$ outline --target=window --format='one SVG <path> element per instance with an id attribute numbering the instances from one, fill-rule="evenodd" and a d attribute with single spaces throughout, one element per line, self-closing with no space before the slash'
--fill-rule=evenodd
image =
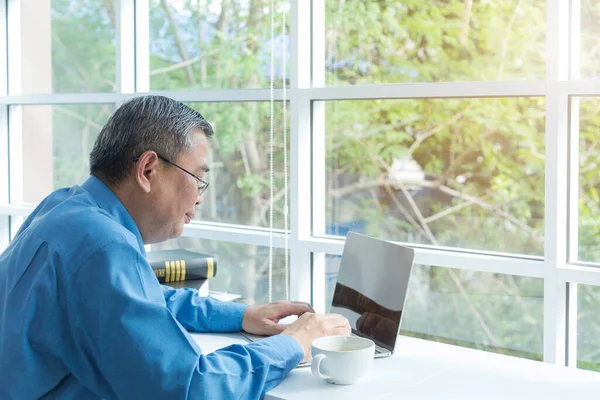
<path id="1" fill-rule="evenodd" d="M 206 178 L 210 181 L 211 186 L 205 196 L 205 203 L 197 209 L 196 220 L 265 227 L 269 227 L 270 185 L 269 163 L 270 151 L 270 102 L 242 102 L 224 103 L 194 103 L 187 104 L 200 112 L 213 126 L 215 133 L 209 144 L 210 171 Z M 274 174 L 274 227 L 279 229 L 284 228 L 283 211 L 285 185 L 283 167 L 284 159 L 282 105 L 279 101 L 274 106 L 275 143 L 273 156 L 276 167 Z"/>
<path id="2" fill-rule="evenodd" d="M 435 99 L 413 100 L 337 101 L 325 102 L 327 171 L 326 233 L 345 236 L 349 229 L 396 241 L 537 255 L 543 255 L 544 240 L 543 225 L 544 203 L 544 100 L 539 98 L 498 98 L 494 99 Z"/>
<path id="3" fill-rule="evenodd" d="M 271 17 L 269 5 L 265 2 L 255 1 L 231 1 L 209 2 L 195 0 L 185 2 L 173 0 L 152 0 L 150 11 L 150 64 L 151 90 L 210 88 L 262 88 L 270 86 L 270 57 Z M 284 57 L 281 53 L 285 42 L 289 39 L 282 36 L 282 21 L 278 14 L 275 23 L 275 43 L 276 65 L 274 73 L 277 87 L 281 87 L 283 76 Z M 277 0 L 276 5 L 278 12 L 289 9 L 289 0 Z"/>
<path id="4" fill-rule="evenodd" d="M 10 238 L 8 226 L 9 226 L 9 217 L 3 216 L 4 217 L 0 217 L 0 253 L 2 253 L 10 243 Z"/>
<path id="5" fill-rule="evenodd" d="M 600 75 L 600 70 L 598 64 L 600 53 L 597 38 L 600 33 L 600 24 L 598 23 L 600 15 L 600 5 L 595 0 L 580 0 L 573 3 L 580 5 L 580 21 L 574 21 L 575 24 L 580 23 L 580 33 L 581 37 L 580 54 L 580 72 L 581 77 L 596 78 Z"/>
<path id="6" fill-rule="evenodd" d="M 401 324 L 401 334 L 446 343 L 532 359 L 541 360 L 542 356 L 543 320 L 543 283 L 541 279 L 478 272 L 414 264 Z M 331 302 L 339 270 L 340 256 L 326 256 L 326 291 L 327 307 Z"/>
<path id="7" fill-rule="evenodd" d="M 253 304 L 261 304 L 269 301 L 269 248 L 264 246 L 258 246 L 246 244 L 231 243 L 188 237 L 183 237 L 158 244 L 152 245 L 152 250 L 184 249 L 210 255 L 214 255 L 217 263 L 217 272 L 214 278 L 210 279 L 209 284 L 210 290 L 225 291 L 242 295 L 244 303 Z M 286 291 L 286 283 L 284 252 L 281 248 L 274 250 L 272 282 L 272 301 L 285 299 Z"/>
<path id="8" fill-rule="evenodd" d="M 10 81 L 11 92 L 15 94 L 115 92 L 116 78 L 116 22 L 117 2 L 113 0 L 82 0 L 78 1 L 62 0 L 21 0 L 21 32 L 20 65 L 21 81 Z M 14 84 L 22 86 L 20 90 L 15 90 Z M 11 41 L 8 46 L 16 46 L 15 41 Z"/>
<path id="9" fill-rule="evenodd" d="M 580 284 L 578 287 L 578 301 L 579 309 L 577 317 L 577 327 L 578 335 L 577 342 L 578 346 L 577 351 L 577 367 L 600 372 L 600 287 Z"/>
<path id="10" fill-rule="evenodd" d="M 484 273 L 431 266 L 415 265 L 414 278 L 411 282 L 410 292 L 412 301 L 407 303 L 402 329 L 402 334 L 468 347 L 531 359 L 541 360 L 543 337 L 543 280 L 534 278 L 524 278 L 516 276 Z"/>
<path id="11" fill-rule="evenodd" d="M 597 369 L 597 287 L 600 274 L 600 193 L 598 166 L 599 51 L 600 7 L 592 0 L 421 1 L 411 0 L 276 0 L 273 9 L 270 1 L 144 0 L 5 0 L 5 18 L 0 18 L 0 183 L 0 249 L 15 235 L 22 220 L 52 189 L 79 183 L 88 176 L 88 155 L 97 133 L 115 107 L 132 97 L 148 93 L 167 95 L 200 111 L 216 129 L 210 144 L 210 190 L 180 239 L 156 246 L 189 249 L 216 255 L 220 268 L 211 288 L 243 294 L 249 302 L 266 302 L 270 279 L 273 299 L 289 298 L 325 305 L 336 278 L 336 267 L 349 229 L 415 247 L 417 264 L 403 326 L 405 334 L 560 364 L 577 360 L 583 368 Z M 270 156 L 273 160 L 273 232 L 270 228 Z M 571 282 L 579 283 L 577 308 L 573 296 L 560 290 Z M 289 182 L 289 209 L 285 204 L 285 174 Z M 274 255 L 272 272 L 267 268 L 271 243 Z M 271 148 L 271 97 L 273 104 L 273 152 Z"/>
<path id="12" fill-rule="evenodd" d="M 326 0 L 325 51 L 326 83 L 330 85 L 377 83 L 542 79 L 545 73 L 545 34 L 546 2 L 542 0 L 524 2 L 516 0 L 497 2 L 467 1 L 414 1 Z"/>
<path id="13" fill-rule="evenodd" d="M 37 203 L 55 189 L 82 183 L 89 175 L 89 154 L 102 127 L 115 108 L 114 104 L 71 104 L 69 105 L 38 105 L 14 106 L 10 107 L 11 119 L 11 137 L 16 138 L 22 132 L 21 140 L 11 142 L 11 152 L 22 153 L 22 164 L 15 171 L 21 170 L 23 175 L 20 179 L 15 178 L 15 182 L 22 182 L 22 189 L 11 192 L 11 201 L 15 203 Z"/>
<path id="14" fill-rule="evenodd" d="M 578 228 L 578 256 L 580 261 L 600 261 L 600 165 L 598 161 L 600 156 L 600 149 L 597 145 L 600 122 L 597 111 L 600 104 L 600 98 L 596 97 L 577 98 L 575 104 L 579 105 L 579 175 Z"/>

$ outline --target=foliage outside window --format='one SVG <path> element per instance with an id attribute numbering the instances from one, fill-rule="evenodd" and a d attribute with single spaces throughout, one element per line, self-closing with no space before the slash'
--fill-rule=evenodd
<path id="1" fill-rule="evenodd" d="M 370 235 L 406 242 L 538 255 L 543 255 L 544 187 L 544 98 L 497 98 L 493 99 L 451 99 L 340 101 L 326 102 L 327 178 L 327 233 L 344 236 L 348 230 L 362 231 Z"/>
<path id="2" fill-rule="evenodd" d="M 542 0 L 523 1 L 515 0 L 492 2 L 488 1 L 436 0 L 371 1 L 367 0 L 326 0 L 326 83 L 332 85 L 379 83 L 545 79 L 546 2 Z"/>
<path id="3" fill-rule="evenodd" d="M 52 86 L 55 93 L 100 92 L 114 92 L 116 88 L 116 20 L 117 4 L 115 0 L 84 0 L 80 1 L 62 0 L 51 0 L 51 15 Z M 30 2 L 38 0 L 24 0 Z"/>
<path id="4" fill-rule="evenodd" d="M 578 334 L 577 341 L 577 367 L 592 370 L 600 372 L 600 291 L 600 287 L 580 284 L 578 287 L 578 301 L 577 330 Z"/>
<path id="5" fill-rule="evenodd" d="M 261 304 L 269 301 L 269 278 L 268 274 L 269 258 L 269 247 L 234 243 L 230 243 L 189 237 L 182 237 L 159 244 L 152 245 L 152 250 L 185 249 L 215 256 L 218 267 L 217 275 L 209 281 L 210 290 L 225 291 L 242 295 L 243 301 L 249 304 Z M 286 291 L 284 249 L 274 249 L 273 256 L 273 273 L 272 278 L 273 300 L 284 300 Z"/>
<path id="6" fill-rule="evenodd" d="M 270 86 L 271 30 L 271 2 L 266 0 L 238 1 L 225 0 L 221 1 L 191 0 L 184 1 L 168 0 L 152 0 L 150 11 L 150 73 L 152 90 L 208 88 L 258 88 Z M 274 49 L 276 66 L 275 77 L 277 87 L 281 87 L 283 77 L 287 75 L 287 71 L 282 71 L 284 61 L 283 57 L 289 58 L 289 51 L 283 56 L 283 47 L 289 48 L 289 37 L 282 37 L 282 22 L 281 11 L 289 11 L 289 1 L 276 0 L 276 5 Z M 286 22 L 285 32 L 289 32 L 289 22 Z"/>
<path id="7" fill-rule="evenodd" d="M 542 360 L 543 334 L 543 279 L 527 278 L 509 275 L 495 274 L 415 264 L 413 268 L 401 326 L 401 334 L 420 338 L 509 355 L 538 360 Z M 326 274 L 327 305 L 331 302 L 339 268 L 340 256 L 327 256 Z"/>
<path id="8" fill-rule="evenodd" d="M 25 203 L 36 203 L 40 201 L 53 190 L 82 183 L 89 177 L 89 155 L 96 138 L 105 122 L 115 109 L 114 104 L 68 104 L 66 105 L 47 105 L 21 106 L 22 115 L 23 143 L 23 162 L 24 178 L 23 199 Z"/>
<path id="9" fill-rule="evenodd" d="M 580 26 L 581 42 L 580 49 L 581 53 L 580 58 L 580 76 L 587 78 L 598 78 L 600 75 L 600 64 L 598 61 L 600 54 L 600 47 L 598 41 L 598 35 L 600 35 L 600 4 L 595 0 L 580 0 L 581 10 L 581 17 Z"/>
<path id="10" fill-rule="evenodd" d="M 215 133 L 209 144 L 211 171 L 206 177 L 212 185 L 205 195 L 205 203 L 197 209 L 196 219 L 200 221 L 210 221 L 269 228 L 270 183 L 269 167 L 270 145 L 269 135 L 270 131 L 270 106 L 268 102 L 238 102 L 234 103 L 206 103 L 188 104 L 202 114 L 213 126 Z M 284 158 L 282 105 L 279 101 L 274 106 L 275 141 L 273 158 L 274 166 L 274 229 L 284 229 L 283 211 L 284 201 Z M 288 155 L 289 159 L 289 131 L 288 133 Z"/>
<path id="11" fill-rule="evenodd" d="M 582 261 L 589 261 L 596 262 L 600 261 L 600 165 L 598 161 L 600 154 L 600 149 L 598 145 L 598 132 L 600 132 L 600 119 L 597 114 L 600 106 L 600 97 L 580 98 L 579 105 L 579 172 L 578 235 L 578 259 Z"/>

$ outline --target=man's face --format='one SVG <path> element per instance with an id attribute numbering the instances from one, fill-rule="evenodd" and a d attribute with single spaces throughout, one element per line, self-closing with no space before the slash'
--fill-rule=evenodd
<path id="1" fill-rule="evenodd" d="M 200 182 L 194 177 L 178 168 L 166 162 L 161 160 L 162 167 L 160 171 L 162 178 L 152 198 L 153 202 L 152 207 L 154 216 L 152 227 L 153 232 L 152 237 L 157 239 L 151 241 L 156 242 L 178 237 L 182 234 L 184 225 L 188 223 L 194 218 L 195 206 L 201 204 L 205 198 L 198 195 Z M 208 170 L 207 162 L 208 156 L 208 141 L 206 135 L 200 131 L 193 133 L 194 150 L 190 153 L 183 154 L 176 160 L 169 160 L 204 180 Z"/>

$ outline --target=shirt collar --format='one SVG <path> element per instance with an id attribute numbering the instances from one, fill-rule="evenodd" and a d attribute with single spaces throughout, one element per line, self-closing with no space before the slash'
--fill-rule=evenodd
<path id="1" fill-rule="evenodd" d="M 136 236 L 140 250 L 144 256 L 146 255 L 143 241 L 140 233 L 138 227 L 126 208 L 120 200 L 115 194 L 107 185 L 94 175 L 91 175 L 81 186 L 93 196 L 99 207 L 105 211 L 119 223 Z"/>

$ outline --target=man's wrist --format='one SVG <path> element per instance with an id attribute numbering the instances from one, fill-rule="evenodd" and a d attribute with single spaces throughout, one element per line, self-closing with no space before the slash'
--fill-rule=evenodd
<path id="1" fill-rule="evenodd" d="M 298 365 L 305 357 L 305 351 L 297 340 L 291 336 L 286 334 L 278 334 L 250 344 L 248 346 L 268 346 L 276 350 L 282 360 L 285 360 L 286 364 L 286 374 Z"/>
<path id="2" fill-rule="evenodd" d="M 239 323 L 239 329 L 236 330 L 239 331 L 243 330 L 243 326 L 244 318 L 246 314 L 246 310 L 248 309 L 248 305 L 237 303 L 233 303 L 237 305 L 237 309 L 240 314 L 239 319 L 238 317 Z"/>
<path id="3" fill-rule="evenodd" d="M 292 335 L 285 333 L 280 334 L 288 337 L 292 339 L 302 351 L 304 357 L 305 356 L 308 354 L 310 354 L 310 346 L 307 347 L 309 348 L 305 348 L 305 347 L 299 339 Z"/>
<path id="4" fill-rule="evenodd" d="M 241 331 L 245 331 L 244 327 L 247 316 L 247 313 L 249 306 L 246 306 L 246 307 L 243 311 L 240 324 L 240 329 Z"/>
<path id="5" fill-rule="evenodd" d="M 228 332 L 234 332 L 241 331 L 244 314 L 248 306 L 244 304 L 229 302 L 213 300 L 213 311 L 214 315 L 218 315 L 219 325 L 211 327 L 211 331 Z"/>

